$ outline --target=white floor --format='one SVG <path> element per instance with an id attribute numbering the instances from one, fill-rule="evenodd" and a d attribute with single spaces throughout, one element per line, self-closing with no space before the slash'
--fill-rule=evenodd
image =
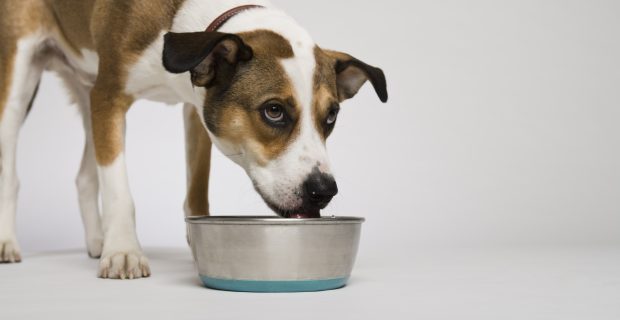
<path id="1" fill-rule="evenodd" d="M 128 281 L 96 279 L 95 272 L 97 263 L 80 250 L 25 254 L 23 263 L 0 265 L 0 319 L 9 319 L 240 319 L 249 317 L 256 319 L 425 319 L 527 319 L 585 319 L 589 320 L 620 319 L 620 248 L 565 248 L 498 250 L 455 250 L 430 253 L 412 250 L 400 261 L 385 259 L 359 261 L 349 286 L 341 290 L 313 293 L 277 294 L 234 293 L 202 288 L 195 274 L 189 251 L 185 248 L 163 249 L 146 248 L 150 258 L 153 276 L 147 279 Z"/>

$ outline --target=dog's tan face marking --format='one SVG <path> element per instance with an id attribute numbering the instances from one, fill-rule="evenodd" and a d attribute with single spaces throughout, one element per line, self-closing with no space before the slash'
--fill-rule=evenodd
<path id="1" fill-rule="evenodd" d="M 222 141 L 228 144 L 236 145 L 244 155 L 247 161 L 253 161 L 262 166 L 278 156 L 299 133 L 300 106 L 297 101 L 290 82 L 279 60 L 293 57 L 293 51 L 289 42 L 281 36 L 273 32 L 264 30 L 238 34 L 246 44 L 252 48 L 254 55 L 253 59 L 240 66 L 229 87 L 224 90 L 215 87 L 207 91 L 204 110 L 205 122 L 210 131 Z M 271 101 L 276 101 L 285 107 L 292 124 L 281 128 L 275 128 L 266 123 L 262 114 L 264 105 Z"/>
<path id="2" fill-rule="evenodd" d="M 334 113 L 336 117 L 339 110 L 339 106 L 332 89 L 326 84 L 322 84 L 315 92 L 312 108 L 313 121 L 316 129 L 319 133 L 323 141 L 327 139 L 333 130 L 335 125 L 335 118 Z M 333 118 L 334 122 L 329 121 L 327 120 Z"/>
<path id="3" fill-rule="evenodd" d="M 337 115 L 339 109 L 338 104 L 338 92 L 335 68 L 336 60 L 326 54 L 322 49 L 317 46 L 314 51 L 316 63 L 316 69 L 314 77 L 314 82 L 313 117 L 316 128 L 322 135 L 323 140 L 327 139 L 333 130 L 335 122 L 330 125 L 327 120 L 331 116 Z"/>

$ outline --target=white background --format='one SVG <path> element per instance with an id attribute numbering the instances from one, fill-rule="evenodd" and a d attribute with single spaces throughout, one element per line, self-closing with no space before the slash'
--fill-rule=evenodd
<path id="1" fill-rule="evenodd" d="M 348 288 L 325 293 L 293 295 L 244 295 L 199 289 L 186 246 L 182 206 L 185 190 L 184 148 L 181 109 L 139 101 L 129 113 L 127 152 L 130 180 L 137 209 L 138 233 L 155 273 L 150 279 L 128 282 L 95 279 L 97 261 L 86 259 L 74 183 L 82 150 L 83 135 L 76 107 L 71 107 L 56 77 L 46 75 L 33 110 L 22 131 L 18 158 L 21 187 L 18 214 L 18 236 L 26 257 L 20 265 L 0 267 L 0 299 L 13 307 L 7 315 L 45 314 L 118 317 L 117 309 L 153 318 L 208 313 L 221 320 L 261 315 L 265 318 L 334 319 L 340 314 L 359 319 L 386 317 L 400 319 L 619 319 L 620 273 L 620 37 L 620 1 L 437 1 L 343 1 L 276 1 L 301 22 L 323 47 L 345 51 L 386 71 L 391 101 L 382 106 L 368 84 L 355 99 L 344 104 L 337 127 L 328 144 L 340 191 L 325 214 L 366 216 L 358 262 Z M 215 152 L 211 188 L 213 214 L 270 214 L 242 170 Z"/>
<path id="2" fill-rule="evenodd" d="M 324 213 L 367 217 L 360 256 L 397 249 L 401 252 L 412 247 L 514 245 L 589 245 L 620 244 L 620 23 L 618 2 L 610 1 L 278 1 L 311 32 L 321 46 L 347 52 L 384 70 L 389 82 L 390 103 L 382 105 L 368 83 L 354 100 L 346 102 L 328 147 L 341 193 Z M 18 236 L 24 251 L 44 250 L 84 246 L 74 183 L 82 151 L 83 132 L 76 107 L 70 107 L 64 88 L 54 76 L 46 74 L 33 110 L 24 126 L 20 140 L 18 159 L 21 188 L 18 212 Z M 181 246 L 185 245 L 182 205 L 186 188 L 183 131 L 181 108 L 140 101 L 133 107 L 128 116 L 127 153 L 130 181 L 136 205 L 139 236 L 144 246 Z M 212 212 L 216 214 L 272 214 L 255 192 L 244 172 L 221 154 L 214 153 L 211 187 Z"/>

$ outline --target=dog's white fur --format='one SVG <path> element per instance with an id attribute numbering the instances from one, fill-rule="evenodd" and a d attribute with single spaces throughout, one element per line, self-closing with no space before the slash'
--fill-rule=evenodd
<path id="1" fill-rule="evenodd" d="M 27 108 L 38 82 L 44 66 L 36 60 L 37 46 L 43 38 L 38 34 L 34 34 L 19 40 L 17 47 L 17 55 L 14 62 L 11 86 L 2 119 L 0 123 L 0 240 L 0 248 L 4 254 L 3 260 L 12 262 L 20 259 L 20 251 L 15 232 L 15 215 L 19 183 L 16 170 L 16 150 L 19 130 L 27 114 Z"/>
<path id="2" fill-rule="evenodd" d="M 18 131 L 26 114 L 26 110 L 42 71 L 46 67 L 59 71 L 69 86 L 83 114 L 86 140 L 82 164 L 76 180 L 89 253 L 93 256 L 101 255 L 99 275 L 106 277 L 141 277 L 149 274 L 148 262 L 142 253 L 135 231 L 134 207 L 127 178 L 125 157 L 122 152 L 111 165 L 103 166 L 96 165 L 90 120 L 90 113 L 88 93 L 92 87 L 97 71 L 98 57 L 92 52 L 86 51 L 79 58 L 57 41 L 52 44 L 65 55 L 65 61 L 54 61 L 48 66 L 36 63 L 36 50 L 51 36 L 38 33 L 20 40 L 9 98 L 1 121 L 0 150 L 2 157 L 0 176 L 0 242 L 11 261 L 19 258 L 19 248 L 15 235 L 15 214 L 18 185 L 15 166 L 15 151 Z M 313 39 L 293 19 L 266 1 L 260 0 L 252 3 L 263 5 L 268 9 L 254 9 L 243 12 L 229 20 L 220 31 L 234 33 L 259 29 L 271 30 L 281 35 L 291 43 L 295 56 L 281 62 L 293 84 L 295 93 L 302 109 L 300 135 L 281 156 L 265 166 L 260 166 L 239 147 L 208 132 L 214 144 L 245 169 L 263 196 L 283 209 L 298 207 L 302 200 L 299 188 L 308 174 L 318 165 L 324 173 L 330 173 L 325 146 L 313 124 L 312 113 L 312 89 L 315 65 Z M 175 75 L 168 72 L 162 66 L 163 33 L 148 47 L 130 71 L 126 91 L 137 99 L 143 98 L 171 104 L 184 103 L 198 108 L 198 114 L 203 116 L 202 107 L 206 89 L 193 87 L 186 74 Z M 176 14 L 171 32 L 191 32 L 202 31 L 219 15 L 229 9 L 248 2 L 241 0 L 221 0 L 215 1 L 187 0 Z M 103 219 L 100 221 L 97 195 L 101 193 Z M 275 179 L 284 175 L 287 179 Z"/>
<path id="3" fill-rule="evenodd" d="M 291 209 L 300 207 L 302 203 L 301 188 L 304 180 L 317 165 L 325 173 L 330 173 L 326 148 L 314 124 L 312 109 L 313 97 L 313 81 L 315 65 L 314 50 L 314 44 L 308 39 L 295 42 L 289 39 L 293 43 L 294 57 L 283 61 L 282 64 L 293 84 L 294 90 L 301 107 L 300 125 L 300 134 L 283 154 L 265 166 L 260 166 L 253 162 L 247 163 L 246 170 L 263 195 L 272 203 L 278 203 L 281 209 Z"/>

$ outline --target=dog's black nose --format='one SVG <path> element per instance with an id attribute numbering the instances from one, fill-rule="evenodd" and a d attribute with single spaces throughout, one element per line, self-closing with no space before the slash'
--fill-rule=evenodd
<path id="1" fill-rule="evenodd" d="M 314 170 L 308 177 L 304 183 L 305 201 L 308 205 L 321 209 L 325 208 L 327 205 L 338 192 L 337 184 L 333 176 Z"/>

